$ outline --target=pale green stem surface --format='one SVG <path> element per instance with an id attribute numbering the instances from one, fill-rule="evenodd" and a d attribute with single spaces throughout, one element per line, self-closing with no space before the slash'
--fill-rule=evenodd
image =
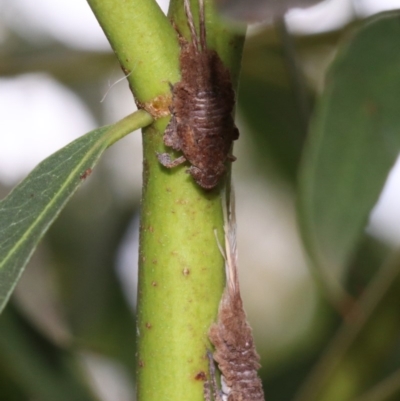
<path id="1" fill-rule="evenodd" d="M 185 171 L 187 166 L 178 167 L 172 170 L 167 170 L 159 164 L 154 155 L 159 148 L 159 132 L 164 130 L 166 121 L 159 121 L 154 126 L 144 131 L 144 185 L 140 239 L 138 320 L 139 352 L 138 397 L 140 401 L 161 400 L 190 400 L 194 401 L 203 399 L 203 384 L 201 372 L 208 373 L 206 351 L 209 346 L 207 332 L 215 318 L 224 282 L 223 260 L 215 240 L 214 230 L 218 228 L 222 237 L 221 228 L 223 223 L 220 190 L 206 192 L 197 186 Z"/>
<path id="2" fill-rule="evenodd" d="M 161 166 L 154 156 L 156 151 L 166 151 L 160 144 L 158 132 L 163 132 L 168 121 L 164 120 L 144 131 L 144 185 L 141 226 L 138 327 L 139 333 L 139 358 L 138 397 L 139 401 L 161 400 L 203 400 L 204 375 L 208 375 L 208 364 L 205 351 L 210 348 L 208 337 L 209 327 L 215 320 L 222 291 L 225 283 L 224 262 L 216 241 L 214 230 L 218 229 L 222 240 L 223 215 L 221 205 L 221 187 L 208 192 L 200 188 L 186 172 L 187 165 L 168 170 Z M 182 2 L 171 4 L 170 15 L 180 29 L 187 26 L 182 11 Z M 238 69 L 238 63 L 230 63 L 230 67 Z M 181 21 L 175 14 L 183 16 Z"/>
<path id="3" fill-rule="evenodd" d="M 138 308 L 138 369 L 137 388 L 139 401 L 187 401 L 203 401 L 203 383 L 208 371 L 206 352 L 210 347 L 208 331 L 216 316 L 221 295 L 225 284 L 224 261 L 218 247 L 214 232 L 218 231 L 222 243 L 223 218 L 221 196 L 223 184 L 211 191 L 206 191 L 199 187 L 186 172 L 187 164 L 168 170 L 157 161 L 156 152 L 174 153 L 163 145 L 163 133 L 170 118 L 162 118 L 143 131 L 143 190 L 140 235 Z M 179 50 L 176 32 L 152 0 L 132 0 L 126 3 L 121 0 L 88 0 L 107 35 L 123 67 L 129 75 L 128 79 L 134 94 L 140 102 L 146 102 L 158 96 L 168 94 L 169 84 L 179 81 Z M 212 32 L 208 38 L 210 43 L 220 43 L 215 47 L 230 70 L 236 87 L 243 41 L 243 37 L 235 40 L 212 14 L 207 11 L 207 21 L 212 21 Z M 186 21 L 182 12 L 183 2 L 172 2 L 170 15 L 181 29 L 186 31 Z"/>
<path id="4" fill-rule="evenodd" d="M 169 94 L 169 82 L 174 83 L 178 81 L 180 76 L 178 59 L 179 49 L 176 33 L 168 20 L 162 12 L 155 0 L 87 0 L 105 33 L 126 75 L 135 98 L 141 102 L 147 102 L 157 96 L 164 94 Z"/>

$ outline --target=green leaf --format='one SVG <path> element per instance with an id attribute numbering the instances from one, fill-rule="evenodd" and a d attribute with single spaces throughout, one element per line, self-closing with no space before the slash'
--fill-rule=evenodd
<path id="1" fill-rule="evenodd" d="M 46 337 L 41 334 L 21 312 L 11 302 L 0 318 L 0 391 L 2 400 L 13 401 L 29 400 L 52 401 L 99 401 L 99 398 L 95 395 L 85 372 L 82 368 L 82 355 L 72 346 L 70 350 L 64 346 L 60 346 L 53 343 Z"/>
<path id="2" fill-rule="evenodd" d="M 398 303 L 400 286 L 400 251 L 397 251 L 382 267 L 373 281 L 364 292 L 353 309 L 348 313 L 347 318 L 318 362 L 294 399 L 294 401 L 355 401 L 355 397 L 365 394 L 358 401 L 398 400 L 399 388 L 398 380 L 400 375 L 398 371 L 399 363 L 397 354 L 400 323 Z"/>
<path id="3" fill-rule="evenodd" d="M 388 377 L 384 379 L 374 387 L 365 394 L 352 401 L 395 401 L 399 400 L 400 394 L 400 368 Z"/>
<path id="4" fill-rule="evenodd" d="M 390 12 L 371 19 L 348 40 L 340 48 L 334 62 L 329 71 L 326 87 L 318 103 L 312 122 L 309 140 L 304 156 L 300 179 L 299 208 L 302 231 L 306 246 L 314 262 L 327 269 L 345 266 L 353 254 L 365 228 L 370 211 L 377 201 L 388 174 L 398 155 L 400 148 L 400 54 L 398 50 L 400 45 L 400 12 Z"/>
<path id="5" fill-rule="evenodd" d="M 121 138 L 134 130 L 150 124 L 152 120 L 151 116 L 143 111 L 138 111 L 113 125 L 100 128 L 89 133 L 76 140 L 51 156 L 38 165 L 25 180 L 20 183 L 0 204 L 0 311 L 3 309 L 37 244 L 67 202 L 83 181 L 90 175 L 91 171 L 106 148 Z"/>

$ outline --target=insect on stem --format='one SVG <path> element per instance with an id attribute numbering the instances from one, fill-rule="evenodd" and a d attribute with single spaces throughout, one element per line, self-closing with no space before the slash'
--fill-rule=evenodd
<path id="1" fill-rule="evenodd" d="M 226 251 L 224 255 L 227 280 L 227 284 L 220 302 L 217 320 L 211 327 L 209 331 L 209 338 L 215 349 L 213 357 L 210 361 L 210 381 L 204 388 L 204 396 L 206 401 L 210 401 L 209 397 L 211 384 L 215 401 L 223 400 L 232 401 L 264 401 L 264 395 L 261 381 L 256 372 L 260 367 L 258 354 L 255 349 L 251 328 L 246 317 L 240 292 L 237 268 L 237 251 L 235 205 L 234 197 L 232 192 L 230 209 L 227 213 L 225 228 L 225 245 Z M 216 386 L 215 375 L 213 365 L 213 360 L 217 361 L 221 376 L 221 384 L 222 392 Z"/>
<path id="2" fill-rule="evenodd" d="M 181 47 L 180 59 L 181 81 L 172 86 L 171 120 L 164 133 L 164 144 L 174 150 L 181 151 L 183 155 L 173 161 L 166 152 L 157 154 L 160 163 L 167 168 L 173 168 L 182 163 L 189 163 L 190 167 L 186 170 L 193 178 L 196 183 L 205 189 L 212 189 L 218 185 L 226 172 L 226 164 L 235 160 L 231 153 L 233 141 L 239 138 L 239 133 L 234 123 L 233 112 L 235 97 L 229 71 L 224 65 L 216 51 L 208 48 L 206 41 L 205 8 L 204 0 L 199 0 L 199 35 L 196 31 L 189 0 L 184 0 L 184 7 L 191 36 L 189 43 L 178 31 L 179 40 Z"/>

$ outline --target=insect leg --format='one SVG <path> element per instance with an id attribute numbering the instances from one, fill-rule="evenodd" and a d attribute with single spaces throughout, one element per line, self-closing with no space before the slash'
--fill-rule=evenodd
<path id="1" fill-rule="evenodd" d="M 164 166 L 168 168 L 172 168 L 177 166 L 185 162 L 186 160 L 187 159 L 183 156 L 181 156 L 175 159 L 176 160 L 171 160 L 171 158 L 169 154 L 165 153 L 157 153 L 157 157 L 160 163 Z"/>
<path id="2" fill-rule="evenodd" d="M 172 116 L 170 122 L 166 128 L 163 137 L 165 145 L 171 147 L 176 150 L 180 150 L 181 148 L 181 141 L 177 132 L 177 122 L 175 116 Z"/>
<path id="3" fill-rule="evenodd" d="M 233 129 L 233 134 L 232 138 L 233 140 L 237 140 L 239 137 L 239 131 L 237 127 L 235 125 Z"/>
<path id="4" fill-rule="evenodd" d="M 216 374 L 216 370 L 214 361 L 213 356 L 210 350 L 207 350 L 207 355 L 209 362 L 210 383 L 208 386 L 209 387 L 211 383 L 211 388 L 213 393 L 213 397 L 214 401 L 223 401 L 221 391 L 218 387 L 217 383 Z"/>

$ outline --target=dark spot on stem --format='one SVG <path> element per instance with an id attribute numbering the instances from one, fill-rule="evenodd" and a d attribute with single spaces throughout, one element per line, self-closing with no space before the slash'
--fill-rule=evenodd
<path id="1" fill-rule="evenodd" d="M 196 379 L 194 380 L 201 381 L 206 381 L 207 378 L 205 372 L 203 371 L 201 371 L 197 373 L 194 378 Z"/>

